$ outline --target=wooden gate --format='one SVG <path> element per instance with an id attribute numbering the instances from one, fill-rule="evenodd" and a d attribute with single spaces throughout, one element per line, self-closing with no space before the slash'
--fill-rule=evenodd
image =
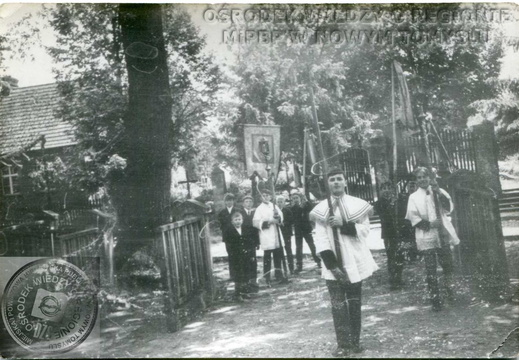
<path id="1" fill-rule="evenodd" d="M 208 299 L 212 299 L 213 291 L 212 259 L 210 249 L 210 243 L 205 226 L 205 217 L 192 217 L 184 220 L 161 226 L 157 230 L 156 247 L 159 253 L 162 278 L 166 290 L 165 299 L 165 311 L 168 317 L 168 330 L 174 332 L 181 328 L 181 320 L 180 313 L 181 307 L 190 301 L 200 301 L 203 308 L 204 293 L 209 295 Z"/>
<path id="2" fill-rule="evenodd" d="M 454 204 L 453 221 L 460 240 L 459 260 L 463 273 L 471 276 L 474 289 L 481 291 L 483 296 L 488 300 L 498 300 L 500 296 L 504 294 L 509 281 L 505 249 L 498 202 L 495 192 L 486 186 L 484 181 L 477 175 L 466 170 L 458 170 L 447 179 L 448 191 L 452 196 Z"/>
<path id="3" fill-rule="evenodd" d="M 476 157 L 476 140 L 473 131 L 468 129 L 458 130 L 451 130 L 445 129 L 438 132 L 441 142 L 435 137 L 429 137 L 430 153 L 430 161 L 432 166 L 439 168 L 446 165 L 445 152 L 449 157 L 455 169 L 463 169 L 478 172 Z M 424 159 L 425 153 L 424 146 L 422 141 L 418 136 L 403 138 L 403 145 L 405 164 L 398 164 L 410 174 L 419 165 L 423 166 L 425 164 L 420 164 L 420 159 Z"/>
<path id="4" fill-rule="evenodd" d="M 352 196 L 358 197 L 366 201 L 370 202 L 374 201 L 374 195 L 368 151 L 360 148 L 351 148 L 340 155 L 340 160 L 343 171 L 345 172 L 347 184 L 347 193 Z"/>

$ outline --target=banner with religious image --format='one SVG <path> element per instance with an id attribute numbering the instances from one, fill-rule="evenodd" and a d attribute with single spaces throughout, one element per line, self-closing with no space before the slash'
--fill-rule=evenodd
<path id="1" fill-rule="evenodd" d="M 248 175 L 252 175 L 256 171 L 264 180 L 268 177 L 266 168 L 267 164 L 276 179 L 278 170 L 280 158 L 280 126 L 276 125 L 260 125 L 244 124 L 244 131 L 245 162 Z"/>

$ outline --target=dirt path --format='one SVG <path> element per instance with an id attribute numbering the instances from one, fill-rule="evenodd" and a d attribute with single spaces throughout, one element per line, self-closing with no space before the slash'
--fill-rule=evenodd
<path id="1" fill-rule="evenodd" d="M 177 333 L 171 334 L 165 332 L 164 317 L 154 317 L 123 337 L 112 342 L 103 352 L 105 356 L 132 357 L 281 357 L 289 358 L 307 357 L 330 357 L 335 345 L 335 338 L 328 295 L 325 285 L 313 263 L 307 260 L 305 269 L 299 276 L 291 278 L 291 283 L 285 286 L 277 285 L 269 289 L 262 287 L 258 298 L 241 304 L 230 302 L 230 291 L 217 301 L 210 309 Z M 404 273 L 407 285 L 403 291 L 389 292 L 387 284 L 386 257 L 383 253 L 378 252 L 373 255 L 380 268 L 374 276 L 366 281 L 363 287 L 363 330 L 361 340 L 366 350 L 360 357 L 486 357 L 496 349 L 510 332 L 519 325 L 519 308 L 515 302 L 498 305 L 488 304 L 471 295 L 465 281 L 458 275 L 456 287 L 459 295 L 455 303 L 448 305 L 439 313 L 432 313 L 426 297 L 423 263 L 409 264 Z M 513 288 L 518 289 L 519 242 L 506 243 Z M 491 357 L 513 357 L 519 353 L 518 331 Z M 215 274 L 220 277 L 226 276 L 225 264 L 217 264 Z"/>

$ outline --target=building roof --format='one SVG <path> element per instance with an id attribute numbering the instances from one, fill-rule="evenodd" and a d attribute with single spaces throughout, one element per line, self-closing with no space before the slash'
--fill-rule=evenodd
<path id="1" fill-rule="evenodd" d="M 45 136 L 45 149 L 62 147 L 75 144 L 72 125 L 58 118 L 56 112 L 59 108 L 59 95 L 56 84 L 46 84 L 42 85 L 12 89 L 10 95 L 0 99 L 0 156 L 20 150 L 35 142 L 38 137 Z M 37 142 L 27 151 L 41 149 L 41 142 Z"/>

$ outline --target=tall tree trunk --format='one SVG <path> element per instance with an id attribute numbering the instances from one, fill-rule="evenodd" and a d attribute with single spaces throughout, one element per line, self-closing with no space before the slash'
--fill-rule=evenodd
<path id="1" fill-rule="evenodd" d="M 141 245 L 153 238 L 153 232 L 156 227 L 170 221 L 171 156 L 170 151 L 172 110 L 166 54 L 163 34 L 161 5 L 153 4 L 121 4 L 119 10 L 122 38 L 128 75 L 129 89 L 129 109 L 124 119 L 125 131 L 124 157 L 128 160 L 124 178 L 119 184 L 113 184 L 115 189 L 114 200 L 119 226 L 119 234 L 118 257 L 127 255 Z"/>

